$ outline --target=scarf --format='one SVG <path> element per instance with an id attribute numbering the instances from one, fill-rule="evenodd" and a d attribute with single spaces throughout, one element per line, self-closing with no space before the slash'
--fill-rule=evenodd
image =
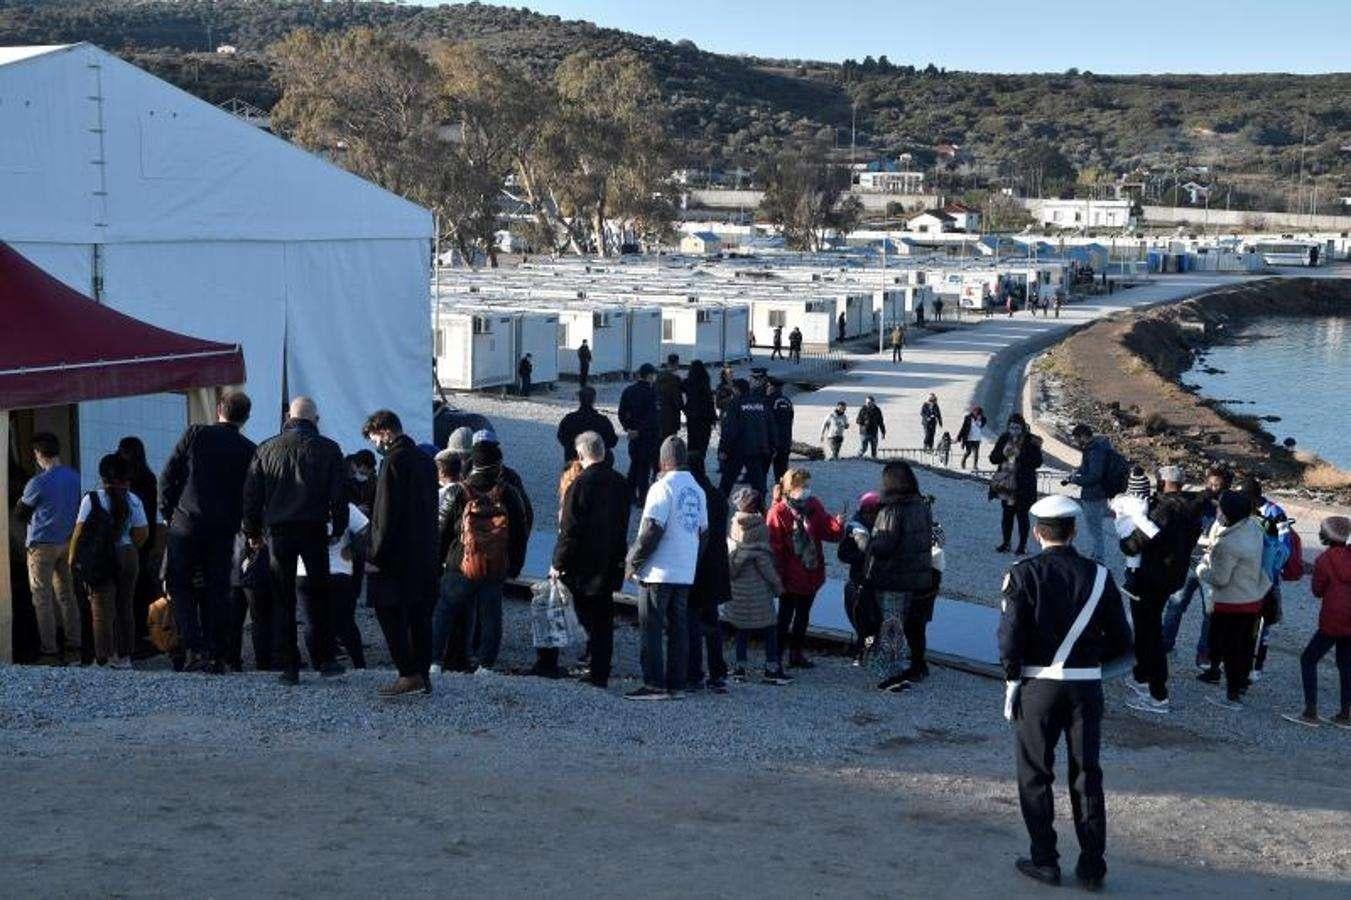
<path id="1" fill-rule="evenodd" d="M 811 499 L 803 500 L 788 497 L 786 503 L 792 515 L 792 531 L 791 535 L 794 554 L 808 571 L 813 571 L 821 567 L 820 549 L 807 529 L 807 516 Z"/>

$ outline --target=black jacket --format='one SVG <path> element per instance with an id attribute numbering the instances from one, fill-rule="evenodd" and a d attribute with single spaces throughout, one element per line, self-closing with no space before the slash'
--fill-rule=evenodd
<path id="1" fill-rule="evenodd" d="M 589 368 L 593 355 L 589 346 L 580 346 L 577 351 L 577 355 L 579 366 L 583 368 Z"/>
<path id="2" fill-rule="evenodd" d="M 706 382 L 693 383 L 687 378 L 683 384 L 684 396 L 684 411 L 687 424 L 692 427 L 699 426 L 711 427 L 716 423 L 718 414 L 712 390 Z"/>
<path id="3" fill-rule="evenodd" d="M 500 481 L 504 484 L 503 503 L 507 512 L 509 529 L 508 553 L 509 565 L 508 576 L 515 579 L 523 567 L 530 532 L 523 493 L 512 484 L 499 464 L 472 470 L 462 483 L 470 489 L 485 493 L 492 490 Z M 469 499 L 468 490 L 462 489 L 455 492 L 454 497 L 441 514 L 439 526 L 439 557 L 444 563 L 447 571 L 458 571 L 463 555 L 462 518 Z"/>
<path id="4" fill-rule="evenodd" d="M 341 536 L 348 524 L 348 496 L 345 459 L 337 443 L 320 435 L 315 425 L 307 420 L 291 419 L 283 427 L 282 432 L 259 446 L 248 471 L 244 489 L 243 530 L 252 537 L 279 527 L 328 525 L 332 536 Z"/>
<path id="5" fill-rule="evenodd" d="M 897 495 L 884 493 L 867 547 L 864 574 L 866 583 L 875 590 L 926 593 L 934 587 L 932 555 L 933 524 L 929 502 L 920 495 Z"/>
<path id="6" fill-rule="evenodd" d="M 601 437 L 607 450 L 611 450 L 616 446 L 618 438 L 613 425 L 608 417 L 592 407 L 578 409 L 568 413 L 561 420 L 557 429 L 557 439 L 562 447 L 565 463 L 577 459 L 575 445 L 576 437 L 588 431 L 594 431 Z"/>
<path id="7" fill-rule="evenodd" d="M 1052 547 L 1011 567 L 1005 579 L 1003 609 L 997 634 L 1001 662 L 1006 680 L 1018 680 L 1025 677 L 1024 666 L 1045 667 L 1051 665 L 1054 655 L 1089 598 L 1097 571 L 1097 564 L 1079 555 L 1071 546 Z M 1133 638 L 1122 597 L 1109 573 L 1100 602 L 1079 639 L 1075 642 L 1064 664 L 1066 669 L 1077 670 L 1088 677 L 1076 680 L 1094 680 L 1093 669 L 1131 653 Z"/>
<path id="8" fill-rule="evenodd" d="M 437 556 L 437 513 L 438 483 L 434 462 L 406 435 L 399 435 L 385 456 L 378 477 L 372 510 L 367 561 L 378 569 L 381 575 L 407 587 L 398 596 L 406 601 L 429 601 L 435 597 L 435 584 L 439 568 Z"/>
<path id="9" fill-rule="evenodd" d="M 790 332 L 789 339 L 789 343 L 790 349 L 800 349 L 803 342 L 803 336 L 800 330 L 796 327 Z"/>
<path id="10" fill-rule="evenodd" d="M 554 568 L 563 573 L 565 583 L 576 593 L 596 595 L 619 590 L 622 586 L 632 497 L 626 480 L 607 463 L 599 462 L 584 469 L 570 485 L 561 503 L 559 531 L 552 562 Z"/>
<path id="11" fill-rule="evenodd" d="M 943 423 L 941 411 L 939 405 L 936 401 L 926 401 L 921 408 L 920 414 L 921 422 L 926 425 L 931 422 L 941 427 Z"/>
<path id="12" fill-rule="evenodd" d="M 1030 504 L 1035 501 L 1038 492 L 1037 471 L 1044 461 L 1041 439 L 1033 435 L 1024 433 L 1021 449 L 1014 454 L 1010 447 L 1011 435 L 1005 431 L 997 440 L 989 456 L 990 462 L 1001 469 L 992 479 L 989 494 L 1011 504 Z M 1011 479 L 1005 474 L 1011 472 Z"/>
<path id="13" fill-rule="evenodd" d="M 864 404 L 860 408 L 856 418 L 856 423 L 862 433 L 880 433 L 885 438 L 886 430 L 882 412 L 879 406 Z"/>
<path id="14" fill-rule="evenodd" d="M 768 399 L 762 392 L 752 391 L 730 405 L 725 411 L 721 422 L 719 451 L 720 455 L 726 454 L 729 458 L 769 455 L 772 447 L 770 411 Z"/>
<path id="15" fill-rule="evenodd" d="M 771 407 L 771 418 L 773 426 L 772 437 L 772 448 L 775 453 L 786 453 L 791 451 L 795 410 L 792 401 L 781 393 L 770 399 Z"/>
<path id="16" fill-rule="evenodd" d="M 239 530 L 243 511 L 244 484 L 257 447 L 235 425 L 223 424 L 189 426 L 172 452 L 160 477 L 159 510 L 165 521 L 175 528 L 219 535 L 233 535 Z"/>
<path id="17" fill-rule="evenodd" d="M 1140 566 L 1127 572 L 1125 585 L 1128 591 L 1137 595 L 1144 593 L 1165 597 L 1181 589 L 1185 583 L 1191 564 L 1191 555 L 1201 535 L 1202 504 L 1195 499 L 1181 493 L 1159 494 L 1151 500 L 1148 517 L 1160 529 L 1152 539 L 1138 529 L 1120 542 L 1121 551 L 1128 556 L 1140 555 Z"/>
<path id="18" fill-rule="evenodd" d="M 661 438 L 676 434 L 681 427 L 681 417 L 684 407 L 684 397 L 682 381 L 674 371 L 663 371 L 657 378 L 655 385 Z"/>
<path id="19" fill-rule="evenodd" d="M 727 544 L 730 509 L 726 498 L 708 479 L 703 472 L 694 473 L 695 480 L 704 491 L 707 509 L 708 530 L 701 546 L 701 551 L 693 585 L 690 590 L 689 601 L 692 610 L 708 609 L 731 599 L 731 580 L 729 556 Z"/>
<path id="20" fill-rule="evenodd" d="M 627 386 L 621 394 L 618 410 L 618 417 L 621 428 L 625 431 L 638 431 L 638 441 L 656 444 L 659 436 L 659 427 L 657 409 L 657 395 L 652 385 L 641 379 Z"/>
<path id="21" fill-rule="evenodd" d="M 984 418 L 977 422 L 971 414 L 967 414 L 964 418 L 961 426 L 956 437 L 957 441 L 962 443 L 969 442 L 979 442 L 982 438 L 982 434 L 985 424 Z"/>
<path id="22" fill-rule="evenodd" d="M 533 371 L 533 364 L 528 358 L 522 357 L 518 365 L 518 376 L 524 379 L 529 378 Z"/>

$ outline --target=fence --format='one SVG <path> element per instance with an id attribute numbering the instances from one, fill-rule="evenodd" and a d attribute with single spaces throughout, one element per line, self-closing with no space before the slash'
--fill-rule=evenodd
<path id="1" fill-rule="evenodd" d="M 886 460 L 903 460 L 933 468 L 964 475 L 973 479 L 988 482 L 994 470 L 986 461 L 984 469 L 962 469 L 959 464 L 961 459 L 962 446 L 954 443 L 946 458 L 939 450 L 920 447 L 887 447 L 878 449 L 878 458 Z M 1046 468 L 1038 469 L 1038 494 L 1050 494 L 1068 474 L 1065 470 Z"/>
<path id="2" fill-rule="evenodd" d="M 823 376 L 827 376 L 846 368 L 845 353 L 837 349 L 803 349 L 799 354 L 800 362 L 789 366 L 787 370 L 775 370 L 772 374 L 787 381 L 810 381 Z M 757 365 L 765 364 L 773 349 L 771 345 L 755 344 L 750 346 L 752 362 Z M 781 351 L 785 360 L 789 358 L 789 352 L 785 346 Z"/>

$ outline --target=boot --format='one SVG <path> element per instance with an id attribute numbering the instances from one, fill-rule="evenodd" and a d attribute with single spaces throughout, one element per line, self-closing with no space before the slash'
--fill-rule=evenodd
<path id="1" fill-rule="evenodd" d="M 420 677 L 401 676 L 392 683 L 378 688 L 378 694 L 383 697 L 395 697 L 407 694 L 426 691 L 427 686 L 424 679 Z"/>

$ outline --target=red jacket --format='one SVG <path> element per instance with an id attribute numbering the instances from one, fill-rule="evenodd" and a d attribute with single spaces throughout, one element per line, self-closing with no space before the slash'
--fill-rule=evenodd
<path id="1" fill-rule="evenodd" d="M 784 500 L 774 503 L 766 517 L 770 535 L 770 544 L 777 570 L 783 583 L 785 593 L 813 597 L 825 581 L 825 560 L 821 541 L 838 542 L 844 533 L 843 520 L 829 515 L 819 500 L 813 497 L 807 502 L 806 529 L 815 544 L 818 567 L 808 570 L 800 558 L 794 553 L 792 535 L 795 514 Z"/>
<path id="2" fill-rule="evenodd" d="M 1351 637 L 1351 546 L 1333 546 L 1324 551 L 1316 560 L 1312 578 L 1312 594 L 1322 601 L 1318 626 L 1319 631 L 1331 637 Z"/>

